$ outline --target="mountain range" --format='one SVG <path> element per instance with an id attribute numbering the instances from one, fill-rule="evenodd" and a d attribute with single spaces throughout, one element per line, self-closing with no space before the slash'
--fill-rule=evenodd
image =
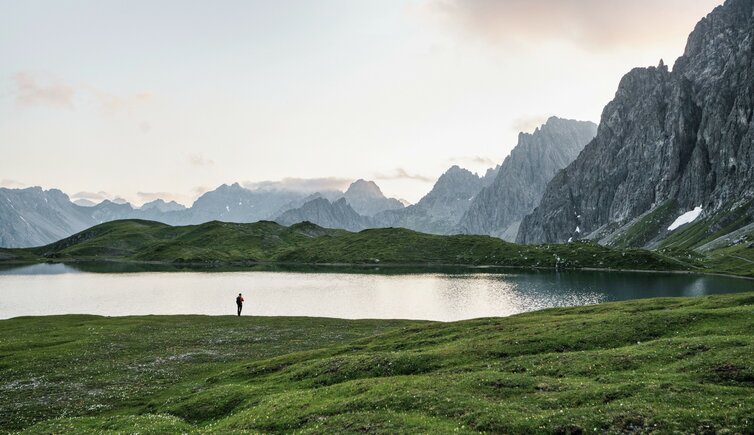
<path id="1" fill-rule="evenodd" d="M 306 221 L 325 227 L 355 231 L 376 227 L 401 227 L 434 234 L 484 234 L 524 244 L 566 243 L 582 239 L 594 240 L 603 245 L 660 249 L 696 249 L 698 253 L 713 248 L 754 245 L 754 4 L 754 0 L 728 0 L 697 24 L 671 71 L 661 60 L 658 66 L 632 69 L 620 80 L 614 99 L 604 107 L 599 124 L 551 117 L 532 133 L 520 133 L 517 144 L 502 163 L 481 176 L 457 166 L 450 167 L 418 203 L 406 206 L 398 199 L 386 198 L 374 181 L 357 180 L 346 191 L 304 192 L 279 189 L 247 189 L 237 184 L 223 185 L 197 199 L 190 208 L 160 200 L 135 208 L 128 204 L 107 201 L 91 206 L 76 205 L 59 189 L 0 189 L 0 247 L 22 247 L 46 244 L 101 222 L 127 218 L 149 219 L 173 225 L 197 224 L 214 220 L 240 223 L 271 219 L 287 226 Z"/>
<path id="2" fill-rule="evenodd" d="M 44 190 L 39 187 L 20 189 L 0 188 L 0 247 L 27 247 L 44 245 L 68 236 L 97 224 L 120 219 L 141 219 L 157 221 L 171 225 L 192 225 L 216 220 L 228 222 L 245 223 L 263 220 L 272 220 L 290 210 L 304 205 L 308 200 L 317 198 L 330 204 L 326 198 L 348 201 L 364 213 L 372 213 L 404 207 L 398 199 L 384 197 L 374 182 L 358 180 L 345 192 L 327 192 L 313 195 L 299 191 L 266 188 L 248 189 L 237 183 L 230 185 L 224 184 L 212 191 L 203 194 L 188 208 L 173 201 L 169 202 L 159 199 L 137 208 L 128 203 L 118 203 L 108 200 L 92 206 L 83 206 L 72 202 L 66 194 L 56 189 Z M 359 227 L 348 226 L 343 228 L 355 229 Z"/>

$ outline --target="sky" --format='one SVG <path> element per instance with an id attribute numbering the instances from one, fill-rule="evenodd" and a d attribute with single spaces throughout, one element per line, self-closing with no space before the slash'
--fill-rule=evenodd
<path id="1" fill-rule="evenodd" d="M 669 66 L 683 53 L 686 39 L 696 23 L 723 0 L 271 0 L 267 1 L 115 0 L 0 0 L 0 186 L 58 188 L 75 198 L 123 198 L 137 204 L 160 197 L 190 204 L 198 195 L 221 184 L 239 182 L 249 187 L 274 185 L 308 189 L 343 189 L 358 177 L 376 181 L 385 194 L 415 202 L 429 190 L 438 176 L 455 164 L 480 173 L 501 162 L 515 145 L 519 131 L 531 131 L 551 116 L 598 122 L 603 107 L 614 95 L 620 78 L 633 67 L 657 65 L 662 57 Z"/>

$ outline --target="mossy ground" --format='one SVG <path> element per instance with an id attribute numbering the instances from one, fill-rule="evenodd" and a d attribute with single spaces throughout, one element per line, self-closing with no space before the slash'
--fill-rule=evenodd
<path id="1" fill-rule="evenodd" d="M 0 320 L 0 422 L 4 431 L 23 430 L 29 433 L 96 432 L 287 432 L 322 433 L 345 432 L 509 432 L 518 433 L 641 432 L 752 433 L 754 424 L 754 293 L 696 298 L 650 299 L 565 309 L 554 309 L 508 317 L 448 323 L 396 321 L 352 321 L 331 319 L 168 316 L 112 318 L 74 316 Z"/>

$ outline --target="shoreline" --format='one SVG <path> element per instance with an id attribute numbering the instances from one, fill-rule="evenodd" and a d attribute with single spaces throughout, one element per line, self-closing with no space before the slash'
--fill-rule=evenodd
<path id="1" fill-rule="evenodd" d="M 560 268 L 536 266 L 486 265 L 439 263 L 299 263 L 254 261 L 242 262 L 197 262 L 179 263 L 164 261 L 136 261 L 109 259 L 70 259 L 72 260 L 49 261 L 0 261 L 0 266 L 16 266 L 20 267 L 41 264 L 103 264 L 107 263 L 129 265 L 162 266 L 179 268 L 196 268 L 209 269 L 226 267 L 233 268 L 243 268 L 259 266 L 344 268 L 348 267 L 357 268 L 387 268 L 391 269 L 410 268 L 452 268 L 486 270 L 500 269 L 505 270 L 534 271 L 565 272 L 583 271 L 594 272 L 615 272 L 696 275 L 715 276 L 744 279 L 754 281 L 754 276 L 740 275 L 712 271 L 690 270 L 623 269 L 606 267 L 602 268 L 593 267 L 567 268 Z"/>

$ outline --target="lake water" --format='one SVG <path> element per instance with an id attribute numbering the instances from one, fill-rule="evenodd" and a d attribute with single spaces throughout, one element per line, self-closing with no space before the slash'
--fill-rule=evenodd
<path id="1" fill-rule="evenodd" d="M 747 291 L 754 291 L 754 281 L 720 276 L 648 273 L 590 272 L 585 271 L 551 272 L 488 271 L 467 269 L 417 271 L 396 269 L 385 270 L 355 269 L 314 269 L 306 271 L 176 271 L 124 272 L 119 267 L 117 273 L 100 273 L 102 268 L 81 269 L 61 264 L 42 264 L 32 266 L 0 270 L 0 318 L 33 315 L 70 314 L 93 314 L 113 316 L 159 314 L 193 314 L 222 315 L 235 314 L 235 296 L 242 291 L 246 300 L 243 315 L 332 317 L 353 319 L 366 318 L 390 318 L 450 321 L 480 317 L 503 316 L 551 307 L 584 305 L 602 302 L 664 296 L 696 296 Z"/>

